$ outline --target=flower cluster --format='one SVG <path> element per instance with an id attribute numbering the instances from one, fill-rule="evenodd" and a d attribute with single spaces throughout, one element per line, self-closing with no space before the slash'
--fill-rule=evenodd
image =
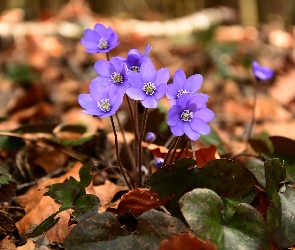
<path id="1" fill-rule="evenodd" d="M 202 75 L 198 74 L 192 75 L 187 79 L 183 70 L 179 69 L 175 72 L 172 83 L 167 85 L 170 75 L 168 67 L 157 70 L 148 56 L 151 50 L 151 46 L 147 44 L 143 54 L 136 49 L 131 49 L 128 53 L 127 58 L 118 57 L 114 57 L 109 60 L 100 60 L 95 63 L 94 68 L 98 75 L 91 83 L 89 89 L 91 94 L 81 94 L 78 99 L 80 105 L 84 108 L 83 113 L 100 117 L 105 117 L 114 115 L 119 108 L 123 100 L 125 94 L 131 99 L 141 102 L 145 108 L 156 108 L 160 99 L 166 95 L 172 107 L 168 113 L 168 124 L 172 132 L 176 137 L 185 134 L 192 140 L 197 140 L 201 134 L 207 135 L 210 131 L 210 127 L 207 123 L 213 120 L 215 114 L 205 106 L 209 98 L 207 94 L 197 93 L 201 86 L 203 81 Z M 95 24 L 94 30 L 88 29 L 85 30 L 84 36 L 81 40 L 82 45 L 86 48 L 86 52 L 93 53 L 107 53 L 119 44 L 117 35 L 111 28 L 107 28 L 100 24 Z"/>

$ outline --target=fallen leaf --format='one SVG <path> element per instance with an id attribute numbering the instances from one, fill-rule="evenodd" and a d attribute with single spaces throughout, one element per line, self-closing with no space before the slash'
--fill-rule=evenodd
<path id="1" fill-rule="evenodd" d="M 24 245 L 16 248 L 16 250 L 34 250 L 35 248 L 35 243 L 31 240 L 33 239 L 28 239 L 27 243 Z"/>
<path id="2" fill-rule="evenodd" d="M 199 168 L 200 168 L 206 163 L 212 160 L 218 159 L 218 157 L 221 158 L 218 155 L 217 151 L 217 147 L 214 145 L 212 145 L 208 148 L 202 148 L 198 150 L 195 151 L 196 159 Z"/>
<path id="3" fill-rule="evenodd" d="M 31 168 L 34 168 L 35 165 L 39 166 L 43 168 L 47 174 L 51 173 L 60 168 L 64 165 L 68 158 L 68 155 L 67 155 L 59 150 L 55 149 L 55 148 L 45 144 L 41 147 L 28 147 L 28 151 L 27 160 Z M 43 144 L 40 141 L 38 145 Z"/>
<path id="4" fill-rule="evenodd" d="M 11 240 L 7 237 L 8 238 L 4 238 L 1 242 L 0 240 L 0 249 L 3 250 L 15 250 L 16 248 L 16 247 L 12 240 Z"/>
<path id="5" fill-rule="evenodd" d="M 158 197 L 158 193 L 155 192 L 149 189 L 143 188 L 139 188 L 131 190 L 130 191 L 122 196 L 121 199 L 116 206 L 112 207 L 111 206 L 106 209 L 106 211 L 112 212 L 116 214 L 122 214 L 126 212 L 131 211 L 133 215 L 137 215 L 142 213 L 148 210 L 155 208 L 164 204 L 168 201 L 172 199 L 174 195 L 172 195 L 166 198 L 159 199 Z"/>
<path id="6" fill-rule="evenodd" d="M 115 195 L 117 193 L 123 189 L 108 180 L 106 180 L 104 185 L 94 186 L 93 187 L 95 195 L 100 198 L 100 206 L 104 206 L 110 203 Z"/>
<path id="7" fill-rule="evenodd" d="M 59 210 L 60 204 L 55 203 L 53 199 L 48 196 L 42 196 L 48 190 L 43 188 L 47 186 L 56 183 L 61 183 L 70 177 L 72 177 L 79 181 L 79 170 L 82 165 L 80 162 L 77 162 L 72 169 L 65 174 L 59 177 L 46 180 L 40 183 L 36 186 L 32 188 L 25 194 L 21 196 L 17 197 L 17 200 L 22 207 L 23 205 L 26 215 L 19 221 L 16 224 L 20 235 L 24 234 L 32 225 L 36 225 L 41 223 L 45 219 L 51 215 Z M 73 226 L 69 227 L 68 222 L 70 218 L 70 211 L 65 211 L 57 215 L 61 218 L 57 224 L 47 232 L 45 236 L 49 241 L 56 242 L 63 242 Z M 93 187 L 91 183 L 86 189 L 86 194 L 94 194 Z"/>
<path id="8" fill-rule="evenodd" d="M 206 162 L 216 159 L 219 159 L 220 157 L 217 152 L 217 147 L 214 145 L 212 145 L 208 148 L 203 148 L 195 150 L 196 159 L 198 164 L 198 167 L 202 167 Z M 151 144 L 144 142 L 143 141 L 143 146 L 148 148 L 152 153 L 155 158 L 165 158 L 166 154 L 168 153 L 168 149 L 162 146 L 159 146 L 155 144 Z M 182 151 L 179 149 L 175 152 L 174 159 L 175 160 L 179 158 L 185 158 L 189 157 L 192 158 L 193 156 L 192 150 L 186 151 L 185 149 L 180 155 L 178 154 Z"/>
<path id="9" fill-rule="evenodd" d="M 291 70 L 284 75 L 278 76 L 278 79 L 274 85 L 275 86 L 270 87 L 269 91 L 270 95 L 280 103 L 284 105 L 288 105 L 291 101 L 295 99 L 295 90 L 294 86 L 295 78 L 295 70 Z"/>
<path id="10" fill-rule="evenodd" d="M 176 236 L 173 236 L 168 239 L 164 240 L 160 243 L 160 247 L 159 250 L 184 250 L 182 249 L 189 250 L 217 250 L 217 247 L 213 243 L 200 240 L 199 238 L 190 235 L 186 233 L 185 234 L 181 234 Z"/>

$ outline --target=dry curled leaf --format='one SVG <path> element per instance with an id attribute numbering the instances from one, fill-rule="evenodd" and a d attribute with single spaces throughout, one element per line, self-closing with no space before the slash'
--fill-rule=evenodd
<path id="1" fill-rule="evenodd" d="M 122 214 L 128 211 L 131 211 L 133 215 L 137 215 L 142 213 L 148 210 L 155 208 L 164 204 L 173 198 L 174 195 L 170 196 L 166 198 L 159 199 L 158 197 L 158 193 L 155 192 L 149 189 L 143 188 L 137 188 L 139 189 L 134 189 L 123 195 L 117 205 L 113 207 L 109 207 L 105 210 L 117 214 Z"/>
<path id="2" fill-rule="evenodd" d="M 181 234 L 179 235 L 170 237 L 169 239 L 164 240 L 160 243 L 160 247 L 159 250 L 209 250 L 217 250 L 217 247 L 213 243 L 200 240 L 199 238 L 192 236 L 188 234 Z"/>

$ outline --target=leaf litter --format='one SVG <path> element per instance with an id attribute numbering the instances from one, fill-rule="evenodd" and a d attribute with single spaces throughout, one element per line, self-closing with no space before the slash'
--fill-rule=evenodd
<path id="1" fill-rule="evenodd" d="M 6 79 L 1 79 L 0 131 L 18 133 L 20 140 L 9 141 L 13 137 L 1 141 L 0 163 L 12 176 L 17 183 L 10 181 L 9 204 L 16 191 L 16 200 L 25 210 L 4 209 L 15 214 L 14 221 L 21 235 L 61 208 L 51 197 L 42 195 L 46 192 L 45 187 L 55 183 L 60 183 L 70 177 L 79 179 L 79 170 L 82 164 L 76 160 L 92 159 L 95 164 L 93 171 L 100 177 L 99 185 L 90 184 L 86 189 L 86 193 L 99 197 L 100 203 L 99 211 L 111 211 L 120 215 L 132 210 L 133 215 L 140 215 L 146 211 L 164 204 L 174 197 L 157 198 L 157 193 L 149 189 L 136 189 L 128 192 L 117 171 L 112 168 L 115 157 L 111 152 L 114 148 L 113 134 L 109 133 L 112 124 L 107 120 L 83 115 L 77 103 L 78 94 L 87 91 L 88 83 L 96 76 L 91 68 L 93 63 L 99 59 L 105 59 L 100 56 L 86 55 L 80 44 L 74 39 L 49 35 L 30 33 L 23 37 L 14 39 L 15 48 L 10 47 L 1 49 L 1 72 Z M 242 68 L 239 61 L 248 60 L 253 52 L 262 51 L 259 55 L 260 60 L 273 68 L 278 76 L 265 85 L 260 86 L 256 112 L 257 123 L 254 128 L 253 135 L 266 130 L 270 136 L 283 136 L 295 141 L 294 126 L 295 94 L 292 85 L 295 77 L 292 68 L 294 57 L 286 58 L 285 54 L 290 48 L 294 50 L 294 36 L 277 30 L 265 34 L 270 40 L 270 46 L 266 46 L 261 40 L 259 45 L 253 43 L 258 37 L 258 31 L 239 27 L 219 26 L 216 32 L 215 42 L 222 53 L 218 56 L 215 51 L 207 52 L 200 47 L 187 44 L 179 46 L 172 39 L 147 37 L 134 33 L 131 40 L 129 34 L 122 37 L 122 47 L 115 52 L 124 57 L 128 48 L 141 47 L 147 42 L 154 44 L 151 56 L 156 63 L 157 68 L 168 66 L 172 75 L 180 66 L 188 73 L 202 72 L 206 77 L 202 90 L 210 95 L 208 106 L 218 114 L 212 126 L 220 137 L 226 153 L 221 154 L 222 157 L 238 154 L 243 150 L 252 109 L 253 105 L 252 88 L 249 84 L 252 76 L 248 68 Z M 55 226 L 46 233 L 46 238 L 51 242 L 63 242 L 75 225 L 69 226 L 70 210 L 57 214 L 61 218 Z M 220 148 L 210 144 L 204 149 L 205 141 L 197 141 L 195 151 L 197 163 L 200 168 L 209 162 L 220 158 Z M 152 159 L 158 157 L 164 158 L 169 149 L 164 145 L 171 135 L 163 129 L 157 131 L 160 135 L 153 144 L 143 143 Z M 41 134 L 38 129 L 28 132 L 11 132 L 26 124 L 41 126 L 44 121 L 55 123 L 54 130 Z M 160 249 L 186 241 L 198 246 L 198 239 L 184 234 L 179 234 L 163 241 Z M 264 194 L 259 192 L 252 204 L 265 219 L 270 203 Z M 124 128 L 127 132 L 127 143 L 132 145 L 134 138 L 127 112 L 127 104 L 123 103 L 122 109 L 118 112 L 126 121 Z M 222 43 L 228 39 L 232 42 L 239 44 L 227 58 L 229 63 L 221 63 L 224 58 Z M 11 10 L 10 17 L 1 13 L 1 21 L 22 22 L 21 12 Z M 193 157 L 192 151 L 178 149 L 174 157 L 179 158 Z M 115 19 L 102 19 L 116 30 L 120 30 L 120 22 Z M 73 8 L 63 10 L 63 18 L 67 19 L 75 13 Z M 282 198 L 277 198 L 269 213 L 271 218 L 273 210 L 279 211 L 277 205 Z M 168 100 L 164 99 L 161 107 L 164 114 L 168 109 Z M 89 10 L 81 8 L 82 15 L 90 17 Z M 120 145 L 124 143 L 122 133 L 118 133 Z M 290 171 L 292 165 L 289 160 L 285 168 Z M 147 128 L 153 128 L 155 123 L 149 121 Z M 85 125 L 86 131 L 79 130 L 81 124 Z M 3 148 L 12 145 L 16 148 L 7 150 Z M 246 163 L 248 158 L 240 158 L 241 163 Z M 55 171 L 60 171 L 61 176 L 55 177 Z M 202 62 L 207 62 L 208 67 L 204 69 Z M 10 244 L 10 242 L 2 240 L 0 244 Z M 33 243 L 29 240 L 27 244 L 29 249 Z M 208 242 L 208 249 L 215 249 Z M 158 121 L 163 118 L 156 114 Z M 216 70 L 217 74 L 212 74 L 212 69 Z M 145 204 L 140 209 L 137 204 Z M 18 163 L 13 162 L 18 156 Z M 27 78 L 22 77 L 24 71 Z M 277 41 L 283 41 L 280 45 Z M 142 194 L 137 198 L 138 193 Z"/>

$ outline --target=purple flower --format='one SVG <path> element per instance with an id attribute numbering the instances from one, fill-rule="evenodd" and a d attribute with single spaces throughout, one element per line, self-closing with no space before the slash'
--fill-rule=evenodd
<path id="1" fill-rule="evenodd" d="M 265 66 L 260 66 L 258 62 L 254 61 L 253 63 L 252 61 L 252 69 L 255 76 L 257 78 L 260 80 L 267 80 L 271 78 L 274 72 L 269 68 Z"/>
<path id="2" fill-rule="evenodd" d="M 94 30 L 88 29 L 87 28 L 84 32 L 84 36 L 81 40 L 82 45 L 86 48 L 85 52 L 92 53 L 104 53 L 108 52 L 114 48 L 119 44 L 118 40 L 118 36 L 113 30 L 111 27 L 106 28 L 104 25 L 98 23 L 94 26 Z"/>
<path id="3" fill-rule="evenodd" d="M 190 94 L 182 94 L 178 99 L 175 104 L 168 112 L 168 120 L 167 122 L 170 127 L 171 132 L 176 136 L 181 136 L 185 133 L 191 140 L 196 141 L 200 137 L 200 133 L 206 135 L 210 133 L 210 128 L 207 123 L 211 121 L 215 116 L 212 110 L 206 108 L 207 98 L 200 95 L 195 95 L 191 96 Z"/>
<path id="4" fill-rule="evenodd" d="M 146 132 L 145 141 L 148 142 L 154 142 L 156 139 L 156 135 L 152 132 L 148 132 L 147 134 Z"/>
<path id="5" fill-rule="evenodd" d="M 121 60 L 122 60 L 126 63 L 128 70 L 138 72 L 140 71 L 140 67 L 142 63 L 152 60 L 148 57 L 148 55 L 150 52 L 152 47 L 148 44 L 147 44 L 145 49 L 144 54 L 140 54 L 142 53 L 138 50 L 136 49 L 131 49 L 128 53 L 128 55 L 126 59 L 125 58 L 121 58 Z"/>
<path id="6" fill-rule="evenodd" d="M 125 65 L 122 61 L 117 58 L 111 58 L 110 61 L 102 60 L 97 61 L 94 66 L 95 71 L 100 75 L 93 80 L 94 81 L 99 85 L 101 84 L 109 89 L 110 88 L 116 88 L 121 95 L 124 95 L 129 84 L 127 76 L 127 70 Z"/>
<path id="7" fill-rule="evenodd" d="M 163 158 L 156 158 L 154 161 L 154 163 L 155 167 L 160 168 L 163 166 L 164 160 Z"/>
<path id="8" fill-rule="evenodd" d="M 126 93 L 130 98 L 136 100 L 140 100 L 142 104 L 145 108 L 156 108 L 158 104 L 158 100 L 162 98 L 165 94 L 168 80 L 170 75 L 168 68 L 162 68 L 156 72 L 154 65 L 151 61 L 147 61 L 142 64 L 140 68 L 140 72 L 136 72 L 130 71 L 128 73 L 128 78 L 130 86 L 127 88 Z"/>
<path id="9" fill-rule="evenodd" d="M 123 96 L 119 94 L 116 88 L 112 88 L 108 90 L 103 86 L 100 85 L 93 81 L 92 81 L 89 88 L 90 90 L 90 94 L 80 94 L 78 98 L 78 101 L 82 108 L 84 108 L 83 113 L 100 117 L 106 117 L 111 116 L 116 113 L 122 103 L 123 99 Z"/>
<path id="10" fill-rule="evenodd" d="M 175 73 L 173 79 L 173 83 L 168 85 L 167 88 L 166 94 L 169 100 L 169 102 L 171 106 L 175 105 L 176 102 L 179 97 L 184 94 L 188 94 L 192 95 L 196 93 L 200 88 L 202 84 L 203 80 L 203 79 L 202 75 L 198 74 L 193 75 L 186 79 L 186 75 L 182 69 L 178 69 Z M 208 95 L 200 93 L 196 94 L 202 96 L 208 100 L 209 99 Z"/>

